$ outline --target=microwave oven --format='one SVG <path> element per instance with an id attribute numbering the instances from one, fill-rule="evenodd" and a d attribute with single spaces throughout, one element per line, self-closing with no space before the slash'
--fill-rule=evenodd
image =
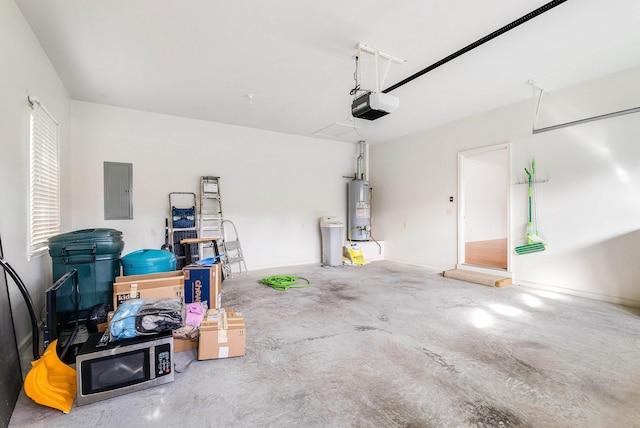
<path id="1" fill-rule="evenodd" d="M 98 333 L 91 334 L 76 356 L 77 392 L 77 405 L 84 405 L 174 381 L 173 359 L 174 355 L 172 331 L 158 334 L 108 342 L 108 334 Z"/>

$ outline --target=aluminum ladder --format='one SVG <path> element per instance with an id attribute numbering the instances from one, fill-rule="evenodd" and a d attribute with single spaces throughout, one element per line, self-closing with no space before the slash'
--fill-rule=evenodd
<path id="1" fill-rule="evenodd" d="M 223 271 L 226 277 L 233 277 L 232 263 L 238 263 L 238 268 L 240 275 L 244 266 L 245 275 L 248 273 L 236 227 L 230 220 L 222 220 L 222 254 L 221 258 Z"/>
<path id="2" fill-rule="evenodd" d="M 201 238 L 208 238 L 222 240 L 222 227 L 223 217 L 222 204 L 220 190 L 220 177 L 212 176 L 202 176 L 200 182 L 200 196 L 198 218 L 198 236 Z M 198 255 L 201 260 L 211 256 L 217 256 L 215 245 L 212 241 L 198 244 Z"/>

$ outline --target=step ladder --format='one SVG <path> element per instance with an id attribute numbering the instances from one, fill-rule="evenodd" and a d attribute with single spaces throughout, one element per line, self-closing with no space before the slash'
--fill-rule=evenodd
<path id="1" fill-rule="evenodd" d="M 188 258 L 184 246 L 180 241 L 184 239 L 192 239 L 197 237 L 198 232 L 196 218 L 196 194 L 191 192 L 171 192 L 169 195 L 169 211 L 171 218 L 166 225 L 168 228 L 168 245 L 164 244 L 176 255 L 176 269 L 180 270 L 186 265 L 187 260 L 197 260 L 198 249 L 196 245 L 188 245 L 189 254 Z"/>
<path id="2" fill-rule="evenodd" d="M 221 225 L 222 229 L 222 254 L 221 258 L 224 275 L 227 277 L 233 278 L 233 272 L 232 263 L 238 263 L 238 270 L 241 275 L 243 267 L 246 275 L 248 272 L 242 251 L 239 238 L 234 223 L 229 220 L 223 220 Z"/>
<path id="3" fill-rule="evenodd" d="M 222 230 L 223 215 L 220 188 L 220 177 L 212 176 L 202 176 L 200 181 L 200 199 L 198 217 L 198 234 L 200 238 L 207 238 L 216 239 L 220 241 L 223 239 Z M 215 241 L 198 243 L 198 254 L 200 259 L 218 256 Z"/>

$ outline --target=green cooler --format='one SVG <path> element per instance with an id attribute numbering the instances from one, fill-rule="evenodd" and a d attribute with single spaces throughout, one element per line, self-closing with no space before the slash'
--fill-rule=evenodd
<path id="1" fill-rule="evenodd" d="M 98 228 L 74 231 L 49 238 L 49 253 L 52 259 L 53 269 L 53 283 L 72 269 L 77 269 L 78 275 L 79 310 L 85 311 L 100 303 L 107 303 L 111 309 L 113 298 L 113 283 L 120 272 L 120 256 L 124 246 L 121 232 L 113 229 Z M 57 308 L 59 312 L 70 312 L 74 309 L 73 296 L 61 296 L 57 302 Z"/>

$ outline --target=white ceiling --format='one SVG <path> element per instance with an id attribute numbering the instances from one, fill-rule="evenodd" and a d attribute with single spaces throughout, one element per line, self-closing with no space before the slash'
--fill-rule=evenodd
<path id="1" fill-rule="evenodd" d="M 406 64 L 391 64 L 384 89 L 547 3 L 543 0 L 404 0 L 400 2 L 384 0 L 215 0 L 108 0 L 16 0 L 73 99 L 312 137 L 314 132 L 335 123 L 352 126 L 350 110 L 357 43 L 362 43 L 406 60 Z M 400 109 L 375 121 L 354 120 L 359 132 L 349 130 L 337 140 L 353 142 L 363 139 L 370 143 L 385 141 L 510 103 L 532 98 L 533 90 L 527 82 L 530 78 L 551 90 L 640 65 L 640 0 L 570 0 L 407 84 L 390 93 L 400 98 Z M 371 54 L 363 57 L 361 88 L 374 89 L 374 67 Z"/>

